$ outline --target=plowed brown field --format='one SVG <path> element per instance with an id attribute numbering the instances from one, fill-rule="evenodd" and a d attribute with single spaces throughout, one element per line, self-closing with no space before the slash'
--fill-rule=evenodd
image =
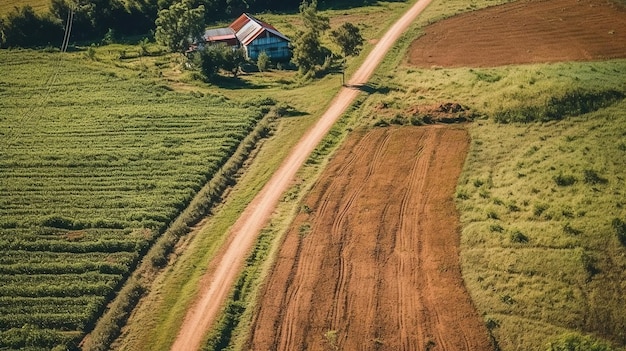
<path id="1" fill-rule="evenodd" d="M 492 350 L 486 329 L 472 304 L 462 279 L 458 256 L 459 246 L 458 217 L 452 197 L 468 149 L 469 137 L 466 130 L 459 126 L 429 126 L 375 129 L 368 132 L 354 132 L 330 163 L 312 190 L 280 249 L 276 264 L 264 288 L 248 348 L 255 350 Z"/>
<path id="2" fill-rule="evenodd" d="M 435 23 L 425 29 L 425 34 L 412 43 L 409 59 L 410 64 L 422 67 L 440 66 L 449 67 L 469 66 L 476 67 L 485 67 L 512 64 L 626 58 L 626 7 L 610 0 L 521 0 L 512 3 L 468 13 Z"/>

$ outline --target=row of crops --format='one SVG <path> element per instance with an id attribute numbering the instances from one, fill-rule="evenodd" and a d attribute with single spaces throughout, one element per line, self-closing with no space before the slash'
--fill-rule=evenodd
<path id="1" fill-rule="evenodd" d="M 74 347 L 90 329 L 153 241 L 187 205 L 198 191 L 219 169 L 262 116 L 260 109 L 230 102 L 221 97 L 175 92 L 154 79 L 133 77 L 132 72 L 97 65 L 78 54 L 47 53 L 23 50 L 0 52 L 0 349 L 45 349 Z"/>

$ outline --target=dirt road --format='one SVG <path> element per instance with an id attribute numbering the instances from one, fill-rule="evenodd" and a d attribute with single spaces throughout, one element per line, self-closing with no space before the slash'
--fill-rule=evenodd
<path id="1" fill-rule="evenodd" d="M 486 328 L 472 304 L 464 285 L 459 262 L 459 224 L 453 196 L 469 143 L 468 131 L 458 126 L 428 126 L 423 127 L 379 128 L 366 132 L 354 132 L 329 164 L 304 202 L 309 211 L 299 213 L 281 246 L 276 263 L 268 279 L 254 320 L 253 333 L 246 350 L 294 350 L 355 350 L 484 351 L 492 349 Z"/>
<path id="2" fill-rule="evenodd" d="M 219 312 L 237 275 L 240 271 L 246 255 L 261 229 L 265 225 L 283 193 L 291 183 L 297 171 L 327 132 L 360 92 L 356 89 L 343 88 L 332 102 L 329 108 L 312 128 L 294 148 L 281 166 L 262 190 L 249 205 L 234 226 L 218 262 L 213 263 L 208 271 L 196 303 L 187 313 L 180 331 L 171 350 L 182 351 L 198 350 L 201 346 L 202 339 Z M 349 81 L 347 86 L 356 86 L 365 84 L 393 44 L 430 2 L 432 0 L 419 0 L 380 40 L 359 69 Z"/>

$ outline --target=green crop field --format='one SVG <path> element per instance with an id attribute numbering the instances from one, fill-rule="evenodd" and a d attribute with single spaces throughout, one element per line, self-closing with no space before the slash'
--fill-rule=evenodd
<path id="1" fill-rule="evenodd" d="M 132 76 L 132 71 L 94 65 L 78 54 L 46 53 L 26 50 L 1 51 L 0 56 L 0 226 L 0 348 L 19 349 L 26 347 L 50 348 L 59 345 L 73 345 L 89 330 L 151 243 L 188 204 L 201 187 L 216 173 L 234 151 L 238 144 L 254 127 L 263 114 L 260 108 L 240 105 L 221 97 L 195 92 L 183 93 L 175 92 L 155 79 Z"/>

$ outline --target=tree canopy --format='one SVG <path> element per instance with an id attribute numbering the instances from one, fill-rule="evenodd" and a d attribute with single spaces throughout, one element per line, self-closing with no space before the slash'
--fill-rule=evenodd
<path id="1" fill-rule="evenodd" d="M 234 49 L 225 45 L 208 45 L 201 51 L 194 53 L 194 61 L 200 68 L 206 78 L 210 80 L 216 77 L 220 70 L 220 69 L 231 73 L 233 77 L 237 77 L 241 66 L 245 61 L 244 49 Z"/>
<path id="2" fill-rule="evenodd" d="M 331 38 L 333 42 L 337 44 L 340 48 L 344 56 L 355 56 L 359 54 L 363 44 L 364 40 L 360 33 L 360 29 L 351 23 L 347 22 L 344 23 L 338 28 L 332 31 L 331 32 Z"/>
<path id="3" fill-rule="evenodd" d="M 300 16 L 303 21 L 304 27 L 309 31 L 314 32 L 318 34 L 322 33 L 330 28 L 329 22 L 329 18 L 321 15 L 317 11 L 317 0 L 313 0 L 309 3 L 307 0 L 303 0 L 299 8 Z"/>
<path id="4" fill-rule="evenodd" d="M 192 0 L 183 0 L 173 4 L 167 9 L 160 10 L 155 23 L 156 27 L 155 38 L 158 43 L 167 47 L 170 51 L 183 53 L 188 50 L 191 44 L 199 40 L 203 35 L 205 26 L 204 13 L 204 5 L 193 8 Z"/>
<path id="5" fill-rule="evenodd" d="M 292 61 L 298 68 L 301 74 L 306 75 L 315 70 L 316 66 L 323 64 L 329 51 L 327 48 L 321 46 L 320 35 L 326 30 L 330 28 L 329 19 L 321 15 L 317 11 L 317 0 L 313 0 L 310 2 L 303 0 L 299 8 L 300 12 L 300 16 L 303 21 L 306 31 L 300 31 L 292 43 L 293 48 L 292 53 Z"/>

